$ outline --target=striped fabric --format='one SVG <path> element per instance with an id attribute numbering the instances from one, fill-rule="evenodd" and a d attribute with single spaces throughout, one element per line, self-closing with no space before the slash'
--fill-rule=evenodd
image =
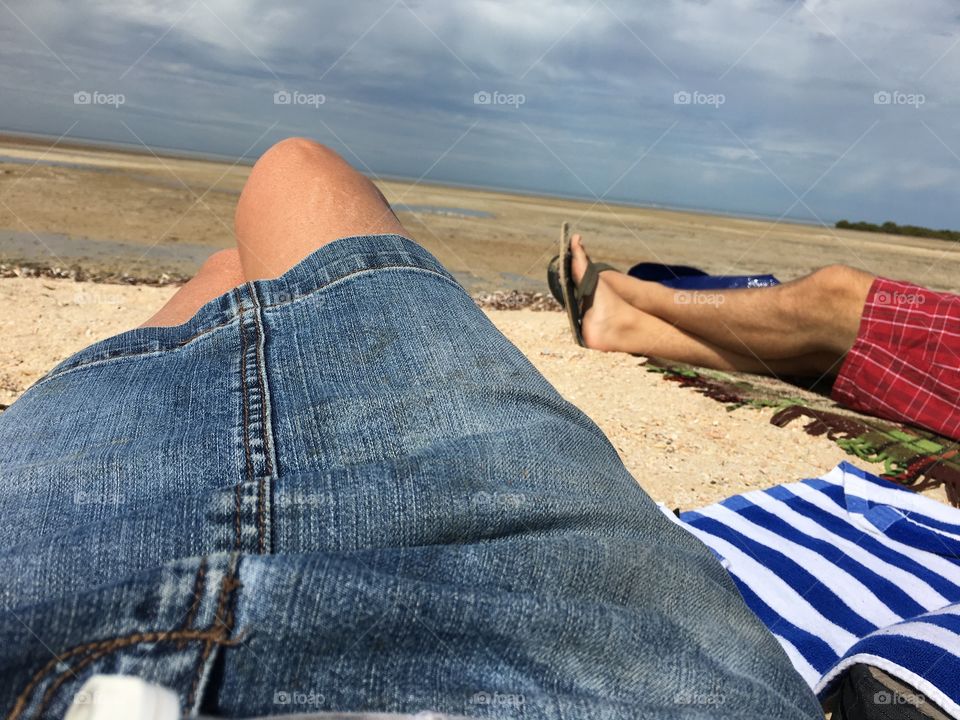
<path id="1" fill-rule="evenodd" d="M 845 668 L 860 662 L 875 665 L 911 685 L 950 714 L 960 717 L 960 511 L 919 495 L 843 463 L 824 477 L 743 494 L 694 512 L 683 513 L 678 521 L 720 557 L 748 604 L 780 642 L 798 671 L 824 700 Z"/>

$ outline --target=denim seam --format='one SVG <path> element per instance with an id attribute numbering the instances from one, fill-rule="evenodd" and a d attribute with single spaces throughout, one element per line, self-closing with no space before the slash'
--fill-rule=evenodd
<path id="1" fill-rule="evenodd" d="M 18 697 L 10 714 L 7 716 L 8 720 L 16 720 L 20 718 L 26 706 L 28 698 L 39 685 L 61 662 L 92 649 L 96 659 L 124 648 L 143 643 L 156 643 L 174 641 L 198 641 L 203 640 L 208 644 L 227 646 L 236 645 L 240 640 L 232 640 L 225 636 L 223 630 L 210 628 L 206 630 L 187 630 L 146 632 L 94 641 L 77 646 L 53 659 L 36 673 Z M 62 674 L 58 687 L 73 674 L 72 668 Z M 43 706 L 37 711 L 42 713 Z"/>
<path id="2" fill-rule="evenodd" d="M 342 282 L 358 275 L 387 270 L 397 270 L 424 273 L 438 277 L 454 287 L 466 293 L 461 285 L 443 273 L 426 268 L 410 265 L 400 265 L 393 264 L 381 266 L 368 267 L 345 274 L 318 286 L 309 291 L 302 294 L 289 297 L 280 302 L 262 305 L 262 310 L 269 310 L 291 304 L 308 298 L 318 293 L 326 290 Z"/>
<path id="3" fill-rule="evenodd" d="M 265 330 L 261 317 L 259 298 L 254 287 L 251 283 L 250 292 L 254 307 L 253 321 L 256 333 L 255 356 L 255 364 L 258 386 L 261 397 L 261 411 L 262 441 L 264 449 L 264 460 L 266 464 L 266 475 L 271 477 L 274 471 L 273 452 L 273 440 L 270 426 L 269 409 L 270 405 L 269 401 L 266 374 L 266 364 L 264 360 Z"/>
<path id="4" fill-rule="evenodd" d="M 236 483 L 234 490 L 234 550 L 240 553 L 242 536 L 241 519 L 242 489 L 244 483 Z"/>
<path id="5" fill-rule="evenodd" d="M 122 359 L 145 357 L 153 355 L 160 355 L 167 352 L 178 350 L 198 339 L 221 329 L 234 322 L 237 318 L 231 318 L 230 320 L 223 322 L 199 332 L 169 347 L 165 347 L 138 352 L 125 353 L 121 352 L 112 353 L 70 366 L 58 372 L 52 372 L 46 375 L 36 382 L 32 387 L 36 387 L 50 380 L 64 376 L 78 370 L 95 366 L 115 360 Z"/>
<path id="6" fill-rule="evenodd" d="M 243 300 L 240 294 L 239 287 L 233 291 L 237 298 L 239 310 L 239 322 L 238 326 L 240 339 L 240 371 L 242 410 L 242 420 L 243 427 L 242 431 L 246 469 L 246 481 L 253 480 L 255 475 L 252 456 L 252 449 L 250 443 L 250 413 L 246 371 L 247 338 L 244 323 L 244 309 Z M 240 508 L 238 499 L 237 509 L 238 525 L 237 538 L 238 546 L 235 550 L 240 551 L 239 544 L 240 540 L 239 521 Z"/>
<path id="7" fill-rule="evenodd" d="M 29 697 L 46 678 L 64 661 L 91 650 L 90 654 L 55 678 L 39 703 L 36 714 L 41 717 L 58 689 L 72 676 L 76 676 L 76 671 L 103 657 L 126 647 L 144 643 L 156 643 L 174 641 L 181 643 L 204 640 L 205 644 L 198 668 L 198 672 L 191 689 L 191 701 L 199 683 L 204 663 L 213 645 L 231 646 L 240 642 L 229 638 L 234 620 L 232 612 L 227 614 L 225 620 L 223 613 L 230 596 L 241 585 L 236 577 L 239 557 L 235 556 L 222 581 L 217 606 L 211 626 L 205 630 L 193 630 L 186 628 L 180 630 L 144 632 L 93 641 L 76 646 L 53 658 L 33 676 L 18 696 L 7 720 L 17 720 L 25 710 Z M 191 609 L 196 605 L 197 585 L 201 574 L 206 575 L 206 559 L 204 558 L 198 571 Z"/>
<path id="8" fill-rule="evenodd" d="M 263 322 L 261 304 L 255 285 L 249 283 L 248 288 L 253 306 L 253 322 L 256 335 L 254 358 L 254 365 L 260 397 L 260 421 L 259 434 L 265 465 L 265 473 L 259 477 L 257 488 L 257 510 L 258 550 L 259 554 L 266 554 L 267 540 L 267 486 L 268 478 L 272 477 L 275 471 L 274 454 L 274 441 L 270 414 L 271 407 L 264 355 L 266 333 Z"/>
<path id="9" fill-rule="evenodd" d="M 203 591 L 206 585 L 206 580 L 207 562 L 205 556 L 201 560 L 194 583 L 194 589 L 192 601 L 182 625 L 182 629 L 190 629 L 193 625 L 195 619 L 200 606 Z M 178 644 L 178 648 L 182 648 L 186 645 L 182 642 Z"/>
<path id="10" fill-rule="evenodd" d="M 232 610 L 227 611 L 227 605 L 235 590 L 240 587 L 240 583 L 236 576 L 239 563 L 239 556 L 234 556 L 231 565 L 223 579 L 213 620 L 209 631 L 213 636 L 207 638 L 199 660 L 196 673 L 186 703 L 188 714 L 196 701 L 204 673 L 204 669 L 214 645 L 236 644 L 236 640 L 229 642 L 229 637 L 233 629 L 234 617 Z M 218 622 L 223 627 L 219 634 L 214 630 Z M 215 639 L 222 634 L 221 642 Z"/>
<path id="11" fill-rule="evenodd" d="M 115 360 L 144 357 L 163 354 L 167 352 L 178 350 L 198 339 L 227 326 L 236 321 L 236 316 L 228 320 L 200 331 L 170 346 L 138 352 L 115 352 L 68 367 L 58 372 L 48 374 L 36 382 L 32 387 L 36 387 L 50 380 L 64 376 L 75 371 L 95 366 Z M 261 306 L 261 310 L 268 310 L 299 302 L 354 276 L 374 271 L 389 270 L 404 270 L 424 273 L 436 276 L 456 288 L 464 291 L 461 285 L 444 274 L 430 269 L 407 265 L 385 265 L 362 269 L 339 277 L 308 292 L 288 298 L 281 302 Z"/>

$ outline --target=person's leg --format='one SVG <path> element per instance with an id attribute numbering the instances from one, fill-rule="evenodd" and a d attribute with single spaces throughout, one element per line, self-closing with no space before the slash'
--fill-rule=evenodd
<path id="1" fill-rule="evenodd" d="M 656 283 L 641 281 L 621 273 L 607 272 L 600 275 L 609 292 L 599 293 L 584 318 L 584 333 L 589 345 L 602 349 L 641 352 L 642 337 L 629 342 L 618 334 L 620 320 L 634 309 L 665 321 L 708 347 L 763 360 L 813 360 L 816 366 L 832 364 L 847 352 L 856 338 L 862 309 L 874 277 L 850 268 L 835 266 L 822 269 L 802 279 L 771 288 L 709 292 L 711 302 L 698 302 L 706 294 L 683 293 Z M 588 260 L 578 235 L 573 240 L 574 257 L 573 272 L 575 280 L 582 276 Z"/>
<path id="2" fill-rule="evenodd" d="M 245 185 L 236 211 L 235 226 L 241 262 L 248 280 L 276 278 L 321 246 L 339 238 L 378 234 L 407 234 L 382 194 L 370 180 L 355 170 L 339 155 L 318 143 L 300 138 L 291 138 L 274 145 L 256 163 Z"/>
<path id="3" fill-rule="evenodd" d="M 339 238 L 359 235 L 389 233 L 407 234 L 377 187 L 334 152 L 315 142 L 300 138 L 291 138 L 275 144 L 256 163 L 245 185 L 236 211 L 235 228 L 238 247 L 216 253 L 207 260 L 196 275 L 173 296 L 162 309 L 141 326 L 171 326 L 185 323 L 206 303 L 248 281 L 277 277 L 322 245 Z"/>
<path id="4" fill-rule="evenodd" d="M 746 350 L 742 353 L 734 352 L 705 340 L 662 319 L 633 307 L 618 295 L 604 273 L 599 280 L 592 304 L 587 310 L 583 327 L 584 339 L 588 347 L 596 350 L 654 356 L 715 369 L 777 375 L 805 375 L 825 372 L 831 364 L 831 354 L 819 353 L 805 354 L 795 358 L 765 359 Z"/>
<path id="5" fill-rule="evenodd" d="M 205 261 L 196 275 L 173 295 L 164 306 L 140 327 L 176 326 L 185 323 L 206 303 L 244 283 L 245 279 L 237 250 L 233 248 L 216 252 Z"/>

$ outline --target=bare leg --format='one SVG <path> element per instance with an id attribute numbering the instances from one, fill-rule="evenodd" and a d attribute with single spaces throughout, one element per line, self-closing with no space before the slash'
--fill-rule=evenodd
<path id="1" fill-rule="evenodd" d="M 243 269 L 248 280 L 276 278 L 320 247 L 338 238 L 368 234 L 407 233 L 375 185 L 334 152 L 314 142 L 299 138 L 292 138 L 278 143 L 265 153 L 254 166 L 241 195 L 235 217 L 236 234 Z"/>
<path id="2" fill-rule="evenodd" d="M 196 276 L 179 289 L 162 308 L 141 326 L 175 326 L 186 322 L 206 303 L 244 283 L 245 279 L 237 250 L 234 248 L 214 253 L 201 267 Z"/>
<path id="3" fill-rule="evenodd" d="M 789 358 L 812 353 L 830 353 L 840 357 L 849 350 L 856 338 L 863 307 L 875 276 L 844 266 L 830 266 L 808 276 L 776 287 L 691 293 L 679 292 L 655 283 L 642 281 L 620 273 L 605 273 L 607 280 L 621 297 L 632 305 L 730 350 L 755 354 L 764 358 Z"/>
<path id="4" fill-rule="evenodd" d="M 801 285 L 800 291 L 792 287 L 790 293 L 771 293 L 775 288 L 714 293 L 713 304 L 675 302 L 680 299 L 690 299 L 658 284 L 643 282 L 619 273 L 603 272 L 596 293 L 584 317 L 583 332 L 587 345 L 596 349 L 654 355 L 714 368 L 773 374 L 813 374 L 827 372 L 834 368 L 855 339 L 861 310 L 873 277 L 851 270 L 867 279 L 866 286 L 845 299 L 847 312 L 834 306 L 832 318 L 816 327 L 816 310 L 804 319 L 803 334 L 798 338 L 791 314 L 801 314 L 779 306 L 801 302 L 803 294 L 812 294 L 808 304 L 822 305 L 831 299 L 840 304 L 849 293 L 848 278 L 821 278 L 815 283 L 792 282 L 788 286 Z M 588 260 L 579 236 L 573 236 L 573 276 L 578 281 L 585 270 Z M 762 323 L 772 311 L 780 321 L 780 327 L 765 328 Z M 681 309 L 674 314 L 659 314 L 653 309 L 661 307 L 658 303 Z M 728 319 L 723 313 L 730 303 L 735 310 Z M 681 323 L 688 315 L 693 319 L 687 327 Z M 825 288 L 828 281 L 839 288 Z M 736 302 L 728 303 L 731 295 L 738 298 Z M 836 334 L 827 338 L 819 337 L 828 333 Z M 826 297 L 815 294 L 830 291 Z M 862 291 L 862 299 L 855 295 Z"/>
<path id="5" fill-rule="evenodd" d="M 265 153 L 255 165 L 245 185 L 236 211 L 235 232 L 239 247 L 216 253 L 204 263 L 197 275 L 179 290 L 144 326 L 171 326 L 185 323 L 206 303 L 248 281 L 277 277 L 321 246 L 341 237 L 379 233 L 407 234 L 380 192 L 369 180 L 354 170 L 336 153 L 312 141 L 295 138 L 279 142 Z"/>

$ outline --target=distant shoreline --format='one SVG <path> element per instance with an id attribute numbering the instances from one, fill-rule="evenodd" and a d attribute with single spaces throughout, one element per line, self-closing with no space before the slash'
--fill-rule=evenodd
<path id="1" fill-rule="evenodd" d="M 215 163 L 226 163 L 249 167 L 253 165 L 257 158 L 246 158 L 174 148 L 151 147 L 148 151 L 142 145 L 84 138 L 64 137 L 57 142 L 58 149 L 95 151 L 99 150 L 140 157 L 151 157 L 153 153 L 163 158 Z M 602 202 L 607 205 L 618 207 L 678 212 L 704 216 L 763 221 L 830 229 L 835 226 L 803 218 L 783 217 L 754 213 L 656 203 L 646 203 L 621 199 L 604 198 Z M 448 180 L 429 180 L 384 173 L 375 174 L 375 179 L 397 182 L 415 182 L 419 185 L 430 187 L 447 187 L 512 194 L 528 198 L 592 203 L 596 199 L 589 196 L 558 193 L 548 193 L 521 188 L 481 185 Z M 0 145 L 11 142 L 40 146 L 48 146 L 59 139 L 55 136 L 0 129 Z"/>

